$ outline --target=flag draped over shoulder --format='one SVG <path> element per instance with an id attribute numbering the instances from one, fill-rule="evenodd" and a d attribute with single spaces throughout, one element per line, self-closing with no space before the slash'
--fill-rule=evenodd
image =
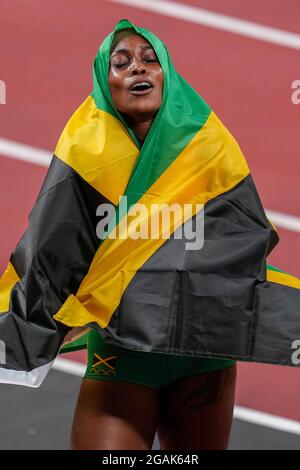
<path id="1" fill-rule="evenodd" d="M 17 245 L 0 280 L 0 338 L 2 347 L 0 381 L 35 386 L 40 385 L 58 353 L 86 346 L 86 335 L 62 347 L 65 336 L 72 328 L 89 327 L 98 329 L 106 341 L 133 350 L 205 357 L 216 357 L 277 364 L 292 365 L 293 344 L 300 338 L 300 279 L 266 264 L 266 259 L 279 240 L 275 227 L 267 218 L 245 159 L 237 142 L 204 100 L 175 70 L 165 44 L 151 32 L 122 19 L 102 43 L 94 62 L 94 89 L 70 118 L 58 141 L 47 175 L 30 215 L 28 228 Z M 123 28 L 131 28 L 146 39 L 154 48 L 164 74 L 162 105 L 153 122 L 142 148 L 126 121 L 114 106 L 108 84 L 110 49 L 115 33 Z M 110 238 L 126 217 L 132 218 L 138 203 L 149 209 L 153 205 L 191 204 L 194 210 L 183 220 L 176 216 L 168 222 L 170 238 Z M 196 223 L 204 209 L 204 242 L 200 249 L 185 249 L 190 240 L 183 228 Z M 97 211 L 100 206 L 115 209 L 115 215 L 108 220 Z"/>

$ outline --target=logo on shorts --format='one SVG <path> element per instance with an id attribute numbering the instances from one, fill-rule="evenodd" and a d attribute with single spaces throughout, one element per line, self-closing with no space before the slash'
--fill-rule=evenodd
<path id="1" fill-rule="evenodd" d="M 94 353 L 93 354 L 93 361 L 91 371 L 92 374 L 99 375 L 116 376 L 116 360 L 118 356 L 110 356 L 105 358 L 101 358 L 98 354 Z"/>

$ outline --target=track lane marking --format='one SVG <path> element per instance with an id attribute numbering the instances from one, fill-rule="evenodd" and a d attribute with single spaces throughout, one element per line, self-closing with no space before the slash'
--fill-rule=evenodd
<path id="1" fill-rule="evenodd" d="M 298 50 L 300 49 L 300 34 L 295 33 L 268 26 L 258 23 L 241 19 L 227 15 L 217 13 L 190 5 L 183 4 L 178 2 L 162 0 L 127 0 L 107 0 L 111 2 L 121 4 L 156 13 L 166 16 L 194 23 L 235 34 L 245 36 L 254 39 Z"/>
<path id="2" fill-rule="evenodd" d="M 29 145 L 23 144 L 13 141 L 6 139 L 0 138 L 0 155 L 10 158 L 24 161 L 29 163 L 36 164 L 42 166 L 48 167 L 50 163 L 52 157 L 52 153 L 48 151 L 37 148 Z"/>

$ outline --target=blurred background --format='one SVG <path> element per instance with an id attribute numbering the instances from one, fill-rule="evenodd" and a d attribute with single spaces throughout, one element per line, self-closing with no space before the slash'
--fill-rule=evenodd
<path id="1" fill-rule="evenodd" d="M 28 215 L 36 199 L 59 135 L 71 115 L 92 90 L 92 64 L 99 45 L 120 19 L 126 18 L 139 25 L 150 29 L 166 43 L 177 71 L 199 92 L 237 139 L 248 162 L 266 212 L 278 230 L 281 240 L 268 259 L 269 263 L 300 277 L 300 219 L 299 184 L 300 104 L 293 97 L 293 83 L 300 78 L 299 60 L 300 44 L 300 0 L 254 0 L 247 2 L 240 0 L 182 0 L 178 2 L 154 0 L 43 0 L 0 0 L 0 273 L 4 270 L 11 252 L 26 228 Z M 72 416 L 84 367 L 85 354 L 78 352 L 59 359 L 40 388 L 34 389 L 0 384 L 0 449 L 68 449 Z M 230 444 L 231 449 L 300 449 L 300 408 L 299 404 L 300 368 L 239 362 L 235 415 Z M 155 437 L 153 449 L 160 448 Z"/>

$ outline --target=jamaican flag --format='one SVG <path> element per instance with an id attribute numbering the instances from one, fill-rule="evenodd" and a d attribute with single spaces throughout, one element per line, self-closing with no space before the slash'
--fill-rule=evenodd
<path id="1" fill-rule="evenodd" d="M 90 328 L 96 328 L 107 342 L 138 351 L 233 359 L 296 366 L 292 358 L 295 345 L 300 338 L 300 279 L 266 264 L 266 259 L 279 240 L 276 229 L 266 216 L 247 163 L 237 142 L 210 107 L 174 68 L 165 44 L 151 32 L 123 19 L 102 42 L 94 62 L 92 92 L 71 116 L 59 139 L 46 177 L 29 218 L 28 228 L 18 243 L 0 280 L 0 341 L 1 351 L 0 378 L 2 382 L 39 386 L 59 352 L 86 346 L 86 335 L 62 347 L 69 334 L 78 329 L 83 334 Z M 112 100 L 108 83 L 110 48 L 116 32 L 128 27 L 145 38 L 154 48 L 164 74 L 162 103 L 142 146 Z M 158 214 L 161 208 L 174 206 L 181 208 L 190 207 L 189 212 L 179 211 L 159 226 L 159 236 L 139 236 L 148 225 L 153 206 Z M 193 246 L 190 235 L 197 232 L 197 226 L 202 227 L 202 243 Z"/>

